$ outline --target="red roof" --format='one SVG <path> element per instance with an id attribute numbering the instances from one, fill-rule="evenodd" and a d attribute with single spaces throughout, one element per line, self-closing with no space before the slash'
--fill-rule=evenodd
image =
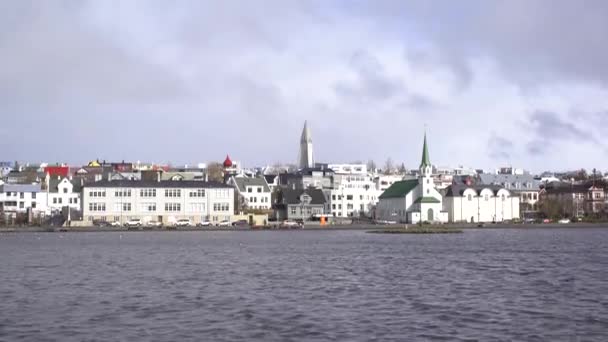
<path id="1" fill-rule="evenodd" d="M 233 165 L 233 164 L 229 156 L 230 155 L 227 155 L 225 160 L 223 164 L 223 165 L 225 168 L 232 167 Z"/>
<path id="2" fill-rule="evenodd" d="M 44 168 L 44 172 L 49 175 L 52 176 L 68 177 L 69 173 L 69 166 L 48 166 Z"/>

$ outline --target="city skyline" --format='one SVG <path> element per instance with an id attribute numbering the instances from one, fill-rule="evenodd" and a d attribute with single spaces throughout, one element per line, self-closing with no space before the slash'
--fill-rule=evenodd
<path id="1" fill-rule="evenodd" d="M 600 131 L 608 121 L 606 88 L 608 51 L 602 41 L 608 5 L 600 1 L 585 2 L 514 1 L 506 3 L 467 1 L 456 4 L 428 1 L 331 2 L 267 1 L 263 9 L 253 3 L 234 1 L 221 2 L 55 2 L 16 1 L 0 4 L 0 110 L 2 114 L 0 159 L 77 163 L 93 159 L 189 162 L 222 161 L 227 153 L 247 165 L 297 162 L 301 125 L 307 120 L 314 137 L 315 161 L 330 162 L 375 161 L 380 167 L 388 157 L 413 169 L 426 123 L 436 166 L 466 166 L 489 169 L 508 164 L 535 172 L 584 168 L 607 170 L 606 147 Z M 576 25 L 561 25 L 570 14 L 578 17 Z"/>

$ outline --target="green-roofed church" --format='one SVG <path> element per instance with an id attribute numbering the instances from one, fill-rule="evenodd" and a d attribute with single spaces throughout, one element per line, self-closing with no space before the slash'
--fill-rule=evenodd
<path id="1" fill-rule="evenodd" d="M 421 162 L 419 170 L 419 175 L 417 179 L 405 180 L 397 182 L 392 185 L 379 197 L 379 201 L 376 210 L 376 216 L 377 220 L 394 221 L 403 223 L 436 222 L 447 222 L 448 218 L 448 214 L 443 209 L 443 200 L 442 196 L 436 188 L 432 176 L 433 169 L 430 159 L 428 148 L 426 132 L 424 138 Z"/>

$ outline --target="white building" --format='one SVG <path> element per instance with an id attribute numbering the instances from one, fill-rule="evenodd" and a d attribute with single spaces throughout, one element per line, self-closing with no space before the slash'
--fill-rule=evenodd
<path id="1" fill-rule="evenodd" d="M 68 207 L 73 210 L 81 210 L 81 191 L 82 187 L 79 180 L 73 182 L 66 178 L 50 176 L 47 174 L 46 180 L 47 190 L 47 208 L 50 214 L 61 212 L 64 207 Z"/>
<path id="2" fill-rule="evenodd" d="M 422 160 L 420 166 L 420 170 L 418 179 L 400 181 L 395 183 L 384 192 L 380 197 L 376 211 L 376 218 L 381 220 L 396 221 L 404 223 L 433 222 L 448 222 L 448 213 L 443 210 L 443 199 L 441 194 L 437 191 L 432 175 L 433 168 L 430 162 L 425 134 L 423 147 Z"/>
<path id="3" fill-rule="evenodd" d="M 7 213 L 25 213 L 30 209 L 32 213 L 39 214 L 44 214 L 46 211 L 47 197 L 45 192 L 41 190 L 41 186 L 38 182 L 37 184 L 6 184 L 0 185 L 0 211 Z"/>
<path id="4" fill-rule="evenodd" d="M 399 181 L 401 181 L 405 179 L 415 179 L 415 177 L 413 176 L 399 175 L 379 175 L 374 178 L 374 180 L 376 189 L 380 191 L 380 193 L 382 193 L 387 190 L 390 186 Z"/>
<path id="5" fill-rule="evenodd" d="M 213 182 L 195 181 L 143 181 L 131 180 L 113 181 L 103 180 L 98 182 L 83 185 L 82 200 L 83 219 L 91 223 L 97 220 L 123 223 L 130 219 L 140 219 L 144 222 L 156 221 L 171 225 L 180 219 L 190 219 L 193 224 L 204 220 L 216 223 L 227 220 L 231 220 L 234 212 L 234 189 L 227 185 Z"/>
<path id="6" fill-rule="evenodd" d="M 331 164 L 327 167 L 334 172 L 332 179 L 331 189 L 327 191 L 328 200 L 331 214 L 336 217 L 353 217 L 370 214 L 375 206 L 381 193 L 377 188 L 373 176 L 367 172 L 367 166 L 364 164 Z"/>
<path id="7" fill-rule="evenodd" d="M 262 210 L 269 210 L 272 208 L 271 197 L 271 192 L 269 186 L 264 178 L 256 178 L 236 177 L 232 176 L 227 183 L 235 188 L 241 201 L 247 209 Z"/>
<path id="8" fill-rule="evenodd" d="M 444 206 L 450 222 L 469 222 L 473 223 L 482 222 L 499 222 L 508 221 L 520 218 L 520 197 L 505 188 L 493 186 L 469 186 L 464 185 L 453 185 L 448 188 L 444 200 Z"/>

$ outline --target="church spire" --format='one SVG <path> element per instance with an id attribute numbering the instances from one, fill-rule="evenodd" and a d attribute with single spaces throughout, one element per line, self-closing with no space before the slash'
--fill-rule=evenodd
<path id="1" fill-rule="evenodd" d="M 312 140 L 310 131 L 307 124 L 307 121 L 305 121 L 304 126 L 301 137 L 301 143 L 312 143 Z"/>
<path id="2" fill-rule="evenodd" d="M 424 137 L 423 150 L 422 154 L 422 158 L 420 166 L 422 169 L 422 167 L 431 166 L 428 150 L 426 133 L 425 131 Z"/>
<path id="3" fill-rule="evenodd" d="M 314 167 L 313 149 L 313 145 L 312 138 L 310 130 L 306 121 L 305 120 L 304 126 L 301 137 L 300 145 L 299 160 L 299 168 L 301 169 Z"/>

